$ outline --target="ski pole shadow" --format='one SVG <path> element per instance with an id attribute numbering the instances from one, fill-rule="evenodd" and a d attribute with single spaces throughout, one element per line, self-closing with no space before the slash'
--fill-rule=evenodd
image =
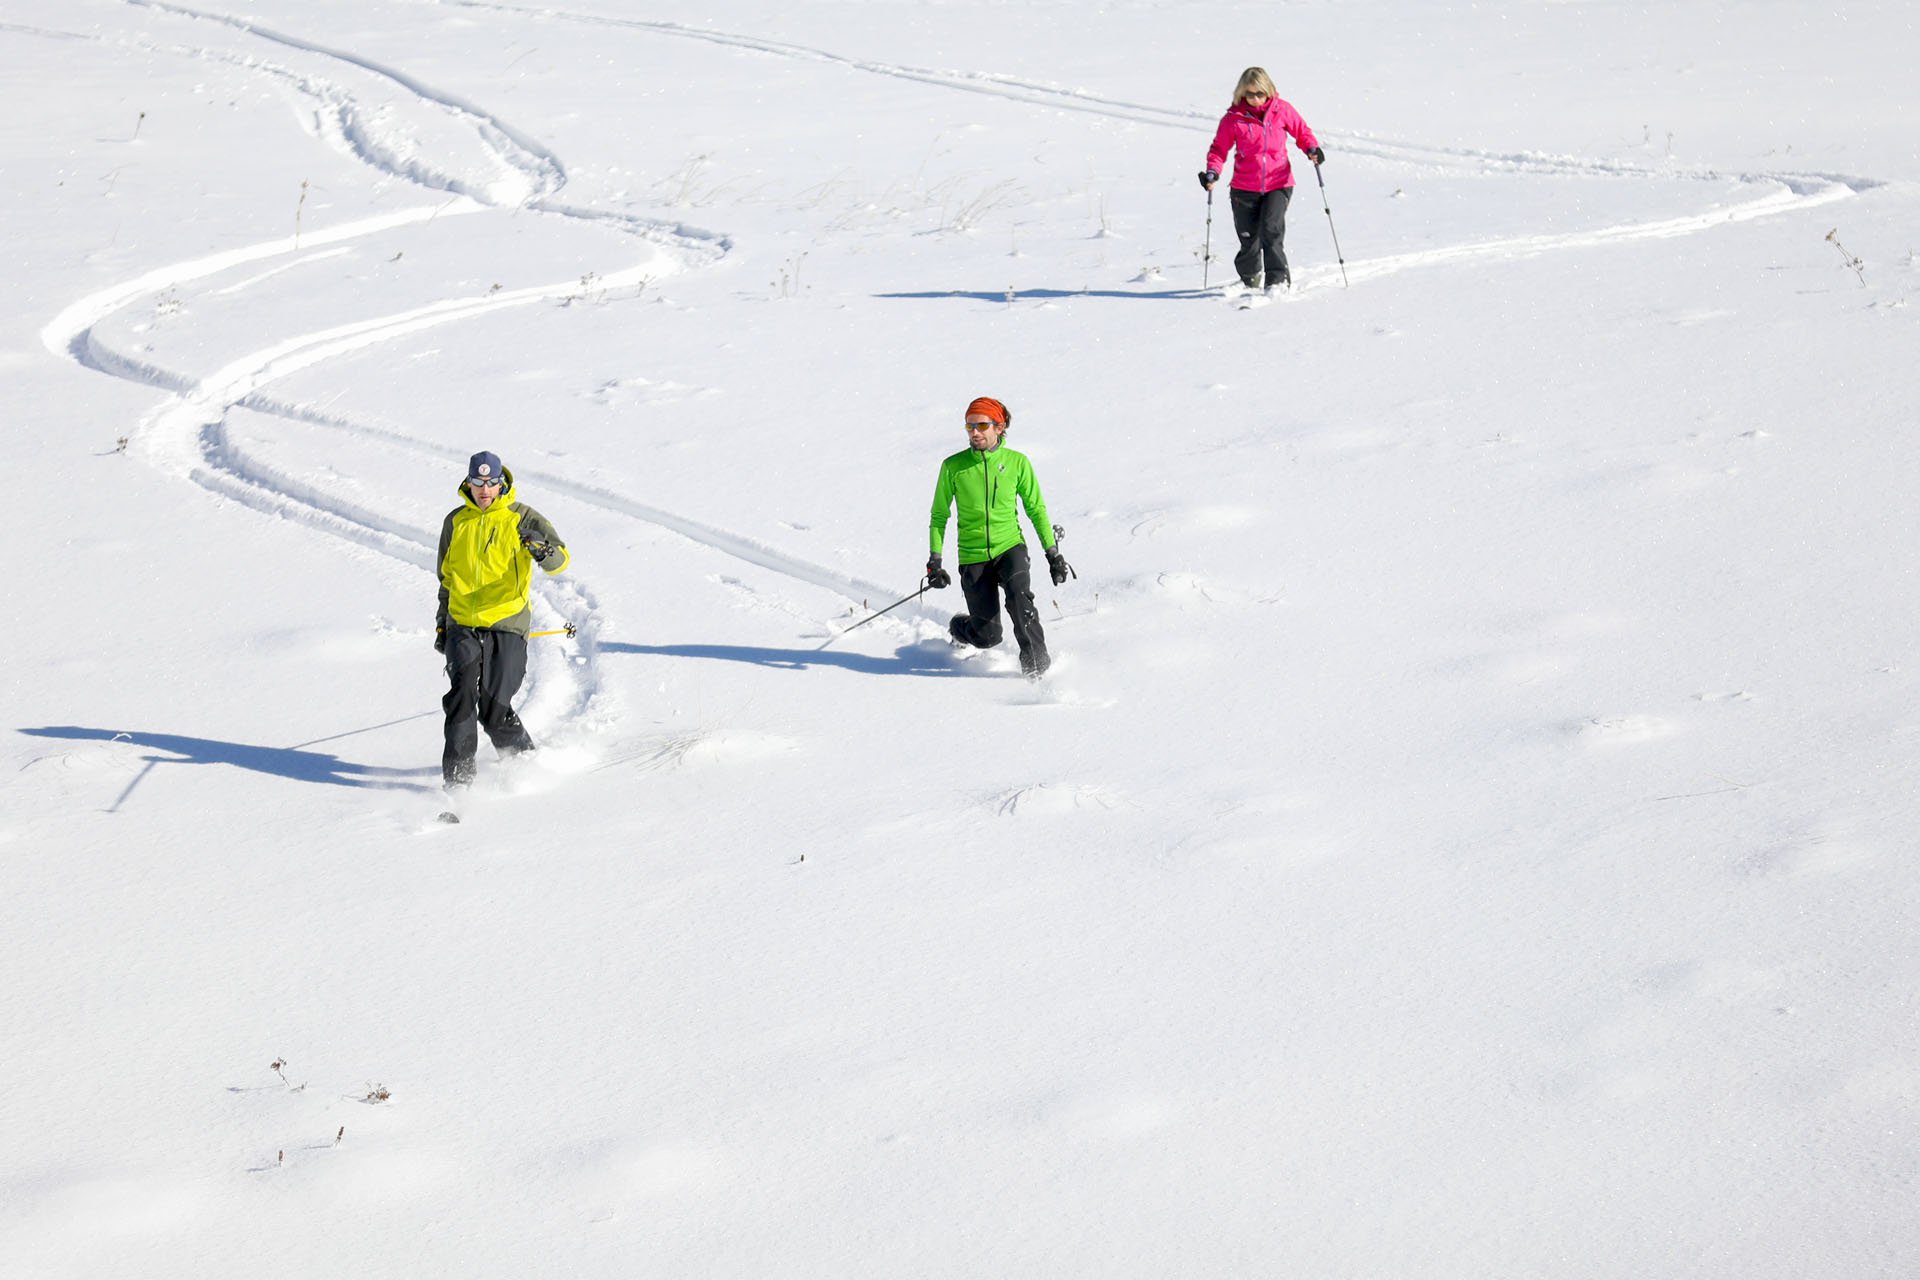
<path id="1" fill-rule="evenodd" d="M 968 676 L 945 644 L 922 642 L 900 648 L 891 657 L 828 649 L 800 649 L 710 644 L 644 645 L 611 641 L 597 646 L 600 653 L 618 653 L 737 662 L 786 670 L 803 670 L 809 668 L 836 668 L 869 675 L 914 676 L 942 678 Z"/>
<path id="2" fill-rule="evenodd" d="M 975 291 L 967 290 L 938 290 L 880 293 L 872 296 L 881 299 L 932 300 L 968 300 L 1008 305 L 1020 301 L 1086 298 L 1137 301 L 1172 301 L 1218 298 L 1221 290 L 1217 286 L 1212 288 L 1181 288 L 1150 290 L 1088 289 L 1053 289 L 1047 288 Z"/>
<path id="3" fill-rule="evenodd" d="M 393 768 L 355 763 L 332 754 L 296 748 L 279 748 L 170 734 L 136 732 L 74 726 L 46 726 L 19 730 L 23 735 L 53 739 L 126 744 L 153 754 L 144 755 L 145 766 L 106 811 L 118 812 L 142 781 L 160 764 L 227 765 L 303 783 L 415 792 L 435 792 L 439 788 L 410 779 L 440 777 L 439 767 Z"/>

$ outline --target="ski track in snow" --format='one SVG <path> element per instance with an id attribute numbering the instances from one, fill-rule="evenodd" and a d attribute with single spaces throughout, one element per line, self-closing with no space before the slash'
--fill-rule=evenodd
<path id="1" fill-rule="evenodd" d="M 1693 215 L 1545 236 L 1516 237 L 1344 263 L 1346 280 L 1374 280 L 1406 270 L 1484 259 L 1515 261 L 1548 253 L 1639 239 L 1690 235 L 1730 223 L 1777 215 L 1845 199 L 1884 184 L 1876 179 L 1847 175 L 1724 171 L 1524 152 L 1506 154 L 1382 139 L 1368 135 L 1327 133 L 1343 152 L 1414 168 L 1650 180 L 1731 181 L 1759 191 L 1750 201 Z M 938 70 L 855 58 L 811 46 L 672 22 L 506 4 L 493 0 L 438 0 L 439 4 L 549 21 L 566 21 L 698 41 L 1019 102 L 1153 126 L 1203 130 L 1215 123 L 1217 113 L 1161 107 L 994 73 Z M 1342 272 L 1339 264 L 1299 271 L 1295 293 L 1327 286 Z"/>
<path id="2" fill-rule="evenodd" d="M 274 240 L 160 268 L 72 303 L 41 331 L 44 345 L 90 369 L 174 394 L 134 431 L 140 453 L 161 468 L 265 514 L 288 518 L 432 572 L 437 530 L 419 529 L 350 503 L 250 456 L 233 441 L 225 425 L 229 409 L 252 403 L 259 387 L 313 364 L 431 327 L 499 310 L 566 297 L 578 287 L 577 279 L 474 297 L 460 297 L 302 335 L 235 358 L 211 374 L 196 379 L 111 349 L 95 333 L 100 323 L 142 297 L 268 259 L 293 257 L 231 287 L 248 288 L 295 264 L 342 251 L 335 246 L 399 226 L 505 208 L 607 224 L 651 244 L 643 262 L 600 279 L 605 291 L 644 283 L 684 263 L 717 259 L 728 247 L 724 238 L 678 224 L 570 207 L 551 198 L 565 186 L 565 169 L 556 155 L 490 113 L 380 63 L 240 19 L 153 0 L 124 0 L 133 7 L 221 27 L 344 66 L 398 90 L 401 106 L 453 118 L 471 130 L 490 180 L 472 181 L 415 157 L 405 123 L 379 126 L 356 94 L 338 81 L 207 45 L 163 46 L 143 37 L 122 37 L 123 43 L 152 52 L 198 58 L 277 78 L 316 104 L 317 134 L 375 171 L 450 195 L 443 203 Z M 559 671 L 572 683 L 570 720 L 580 717 L 602 685 L 591 643 L 584 668 L 561 662 L 536 662 L 530 672 L 529 697 L 538 695 L 541 673 Z M 591 625 L 591 592 L 576 580 L 543 582 L 542 599 L 564 619 Z"/>
<path id="3" fill-rule="evenodd" d="M 553 198 L 566 186 L 565 166 L 555 153 L 484 108 L 429 85 L 396 68 L 348 51 L 293 36 L 242 18 L 198 10 L 160 0 L 122 0 L 129 6 L 229 28 L 246 36 L 336 63 L 398 91 L 397 101 L 408 106 L 422 105 L 469 128 L 481 142 L 481 153 L 503 176 L 492 182 L 476 182 L 437 168 L 415 154 L 405 131 L 375 126 L 376 114 L 364 108 L 359 98 L 339 82 L 205 45 L 162 47 L 138 37 L 127 40 L 139 48 L 225 63 L 245 71 L 277 77 L 317 104 L 317 132 L 322 138 L 371 168 L 413 184 L 470 199 L 485 207 L 517 208 L 611 226 L 628 234 L 665 245 L 690 258 L 716 259 L 730 247 L 726 238 L 690 225 L 565 204 Z"/>
<path id="4" fill-rule="evenodd" d="M 383 441 L 416 453 L 458 461 L 460 451 L 262 395 L 262 387 L 299 369 L 432 327 L 569 295 L 578 280 L 440 301 L 303 335 L 240 356 L 197 379 L 110 349 L 94 333 L 98 324 L 143 297 L 256 262 L 293 257 L 230 287 L 229 292 L 254 286 L 318 251 L 395 227 L 449 217 L 523 208 L 576 221 L 608 224 L 654 247 L 645 261 L 602 280 L 609 290 L 642 283 L 673 270 L 714 261 L 731 247 L 725 236 L 680 224 L 562 204 L 567 172 L 560 156 L 483 108 L 365 56 L 270 28 L 250 20 L 157 0 L 123 0 L 131 7 L 221 28 L 371 79 L 403 106 L 455 120 L 472 133 L 489 178 L 463 176 L 416 154 L 412 132 L 384 120 L 340 81 L 208 45 L 161 46 L 135 35 L 121 42 L 161 53 L 205 59 L 280 79 L 316 104 L 316 134 L 369 168 L 450 197 L 441 203 L 284 238 L 157 269 L 72 303 L 42 330 L 45 346 L 86 368 L 173 393 L 135 432 L 143 456 L 216 494 L 432 571 L 437 534 L 350 503 L 245 453 L 226 431 L 226 415 L 235 406 Z M 1339 139 L 1348 153 L 1411 166 L 1667 180 L 1727 181 L 1766 188 L 1750 201 L 1693 215 L 1554 235 L 1523 236 L 1345 263 L 1349 279 L 1366 281 L 1410 269 L 1484 258 L 1511 260 L 1631 239 L 1679 236 L 1848 198 L 1878 181 L 1834 175 L 1730 174 L 1531 154 L 1501 155 L 1354 136 Z M 1035 105 L 1161 127 L 1204 128 L 1214 117 L 1206 112 L 1165 108 L 991 73 L 943 71 L 853 58 L 810 46 L 674 23 L 469 0 L 439 0 L 442 4 L 539 20 L 574 22 L 693 40 Z M 574 499 L 660 527 L 760 568 L 854 598 L 887 597 L 891 589 L 795 558 L 755 539 L 559 475 L 524 470 L 524 476 Z M 558 668 L 572 683 L 570 720 L 583 719 L 601 688 L 592 593 L 582 581 L 543 581 L 541 600 L 579 628 L 585 664 L 535 663 L 530 697 L 540 674 Z M 112 36 L 34 31 L 48 36 L 108 40 Z M 1332 268 L 1315 269 L 1316 284 L 1331 280 Z"/>
<path id="5" fill-rule="evenodd" d="M 405 158 L 405 148 L 391 145 L 394 137 L 404 141 L 404 135 L 383 136 L 366 123 L 355 99 L 335 84 L 312 82 L 291 72 L 209 48 L 196 48 L 194 54 L 291 79 L 310 95 L 321 100 L 337 123 L 338 135 L 357 156 L 374 167 L 420 184 L 475 198 L 487 204 L 521 205 L 558 192 L 567 182 L 563 164 L 549 149 L 487 112 L 452 95 L 439 91 L 396 69 L 352 53 L 280 32 L 243 18 L 193 9 L 161 0 L 123 0 L 129 6 L 224 26 L 264 41 L 358 69 L 402 89 L 408 95 L 477 129 L 489 153 L 512 178 L 477 190 L 455 176 L 427 169 Z"/>
<path id="6" fill-rule="evenodd" d="M 996 73 L 931 69 L 856 58 L 811 46 L 661 20 L 620 17 L 501 3 L 497 0 L 436 0 L 440 5 L 510 14 L 528 19 L 575 22 L 699 41 L 1030 104 L 1142 124 L 1186 130 L 1210 128 L 1218 119 L 1218 112 L 1161 107 Z M 1328 133 L 1344 153 L 1429 169 L 1469 169 L 1475 172 L 1526 172 L 1563 176 L 1678 179 L 1707 182 L 1731 180 L 1750 185 L 1779 186 L 1799 198 L 1841 199 L 1884 184 L 1880 180 L 1846 175 L 1723 171 L 1524 152 L 1507 154 L 1383 139 L 1371 135 Z M 1627 237 L 1636 223 L 1599 231 L 1591 244 Z M 1702 227 L 1716 224 L 1722 214 L 1703 215 Z M 1649 235 L 1678 234 L 1669 229 L 1649 231 Z M 1750 216 L 1782 211 L 1771 206 Z"/>
<path id="7" fill-rule="evenodd" d="M 85 41 L 92 38 L 84 33 L 45 28 L 10 22 L 0 21 L 0 32 L 57 40 Z"/>

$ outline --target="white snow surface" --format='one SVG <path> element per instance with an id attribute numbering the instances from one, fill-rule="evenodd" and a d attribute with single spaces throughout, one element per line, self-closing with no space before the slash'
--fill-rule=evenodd
<path id="1" fill-rule="evenodd" d="M 1920 214 L 1911 5 L 1890 0 L 1501 3 L 948 0 L 625 1 L 10 0 L 0 9 L 4 446 L 15 581 L 0 733 L 0 1271 L 11 1277 L 1896 1277 L 1920 1259 L 1920 866 L 1916 866 Z M 575 557 L 536 597 L 540 638 L 520 707 L 543 751 L 506 767 L 485 747 L 464 823 L 442 826 L 432 548 L 469 453 L 497 450 Z M 950 648 L 951 588 L 838 636 L 919 582 L 933 475 L 976 394 L 1008 401 L 1080 577 L 1038 592 L 1056 669 L 1030 686 L 1011 653 Z M 1303 163 L 1287 235 L 1297 290 L 1250 312 L 1221 297 L 1234 239 L 1223 191 L 1211 219 L 1194 177 L 1239 70 L 1262 63 L 1326 143 L 1325 196 Z"/>

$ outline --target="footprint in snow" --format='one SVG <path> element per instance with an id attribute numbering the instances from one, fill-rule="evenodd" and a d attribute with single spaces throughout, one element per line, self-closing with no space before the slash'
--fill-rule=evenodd
<path id="1" fill-rule="evenodd" d="M 665 381 L 659 382 L 637 377 L 625 379 L 609 379 L 588 391 L 575 393 L 580 397 L 603 407 L 613 408 L 670 403 L 714 394 L 713 389 Z"/>
<path id="2" fill-rule="evenodd" d="M 1661 717 L 1643 714 L 1591 718 L 1576 725 L 1575 730 L 1582 739 L 1600 745 L 1620 745 L 1658 740 L 1672 735 L 1677 731 L 1676 726 Z"/>
<path id="3" fill-rule="evenodd" d="M 1792 841 L 1760 850 L 1739 860 L 1735 869 L 1747 876 L 1770 879 L 1815 879 L 1843 875 L 1869 866 L 1877 859 L 1874 851 L 1867 846 L 1839 836 L 1821 835 Z"/>
<path id="4" fill-rule="evenodd" d="M 1058 784 L 1037 784 L 1004 792 L 992 802 L 998 815 L 1008 817 L 1058 815 L 1083 810 L 1114 810 L 1122 807 L 1127 802 L 1117 794 L 1100 787 Z"/>
<path id="5" fill-rule="evenodd" d="M 1138 1092 L 1118 1090 L 1088 1094 L 1061 1100 L 1049 1110 L 1048 1119 L 1059 1127 L 1091 1136 L 1123 1139 L 1144 1136 L 1167 1129 L 1176 1119 L 1175 1107 L 1166 1099 Z"/>
<path id="6" fill-rule="evenodd" d="M 600 771 L 626 766 L 640 772 L 651 772 L 695 766 L 762 762 L 782 757 L 798 749 L 799 742 L 782 736 L 751 731 L 693 731 L 660 738 L 640 739 L 610 751 L 588 767 Z"/>

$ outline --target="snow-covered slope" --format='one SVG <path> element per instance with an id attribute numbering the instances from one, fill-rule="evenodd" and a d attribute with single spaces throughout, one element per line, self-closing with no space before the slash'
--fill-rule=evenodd
<path id="1" fill-rule="evenodd" d="M 1914 836 L 1915 401 L 1913 20 L 1894 3 L 1163 4 L 568 4 L 15 0 L 0 18 L 0 220 L 13 266 L 0 350 L 17 589 L 0 745 L 1 1258 L 21 1275 L 716 1276 L 1904 1276 L 1920 1243 Z M 544 751 L 508 770 L 484 752 L 467 822 L 442 827 L 432 543 L 470 452 L 497 450 L 575 557 L 535 601 L 543 625 L 521 711 Z M 944 637 L 956 589 L 839 633 L 918 584 L 933 476 L 975 394 L 1007 400 L 1080 577 L 1040 600 L 1057 667 L 1041 685 Z M 1326 187 L 1301 186 L 1288 222 L 1296 292 L 1248 313 L 1223 301 L 1232 223 L 1193 183 L 1215 120 L 1245 64 L 1265 64 L 1327 144 Z"/>

